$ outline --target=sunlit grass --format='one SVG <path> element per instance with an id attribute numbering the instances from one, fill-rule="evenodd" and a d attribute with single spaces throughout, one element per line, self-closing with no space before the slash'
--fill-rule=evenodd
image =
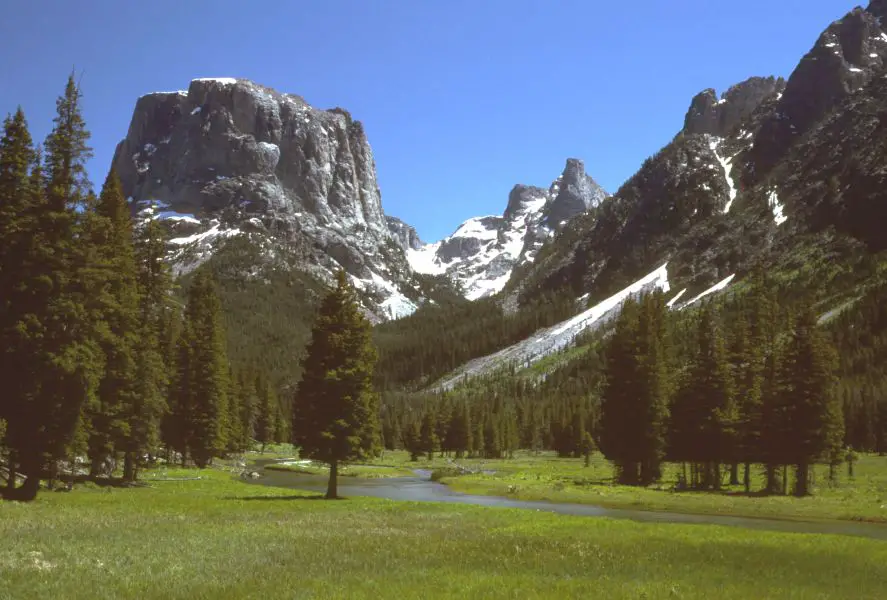
<path id="1" fill-rule="evenodd" d="M 201 480 L 152 482 L 150 488 L 125 489 L 81 487 L 70 493 L 44 493 L 32 504 L 0 503 L 0 598 L 26 599 L 163 598 L 643 598 L 883 598 L 887 569 L 887 544 L 851 537 L 769 533 L 722 527 L 650 524 L 448 504 L 399 502 L 368 498 L 333 501 L 315 500 L 312 494 L 246 484 L 223 472 L 168 469 L 165 478 L 202 476 Z"/>

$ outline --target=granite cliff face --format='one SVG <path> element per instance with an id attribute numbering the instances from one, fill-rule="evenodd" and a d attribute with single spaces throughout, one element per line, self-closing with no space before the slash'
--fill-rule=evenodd
<path id="1" fill-rule="evenodd" d="M 494 294 L 503 289 L 516 267 L 532 263 L 538 251 L 548 239 L 574 217 L 600 205 L 609 195 L 585 171 L 584 163 L 580 160 L 572 158 L 567 160 L 563 173 L 547 189 L 517 184 L 509 194 L 506 209 L 501 216 L 474 217 L 462 223 L 453 234 L 441 241 L 412 248 L 407 253 L 410 264 L 416 272 L 436 275 L 444 274 L 459 286 L 466 297 L 473 300 Z"/>
<path id="2" fill-rule="evenodd" d="M 373 155 L 362 125 L 343 109 L 317 110 L 299 96 L 281 93 L 243 79 L 193 79 L 187 91 L 149 94 L 138 99 L 127 136 L 116 148 L 114 165 L 137 213 L 159 215 L 175 232 L 171 243 L 178 270 L 187 271 L 212 255 L 214 247 L 225 238 L 249 232 L 268 235 L 273 241 L 297 246 L 304 261 L 299 266 L 328 281 L 333 270 L 343 267 L 358 288 L 381 300 L 372 310 L 387 302 L 378 313 L 382 318 L 411 313 L 417 305 L 400 291 L 411 293 L 402 233 L 393 233 L 383 211 Z"/>

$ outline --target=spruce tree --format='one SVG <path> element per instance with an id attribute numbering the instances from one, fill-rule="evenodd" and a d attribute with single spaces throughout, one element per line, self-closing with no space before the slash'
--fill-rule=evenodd
<path id="1" fill-rule="evenodd" d="M 619 482 L 631 485 L 651 483 L 661 477 L 661 464 L 666 451 L 669 392 L 669 383 L 666 372 L 665 306 L 661 293 L 653 293 L 642 298 L 640 303 L 630 299 L 625 302 L 614 332 L 607 347 L 606 377 L 601 406 L 601 450 L 615 465 Z"/>
<path id="2" fill-rule="evenodd" d="M 139 301 L 139 324 L 135 350 L 135 386 L 133 403 L 128 407 L 127 416 L 129 429 L 125 444 L 124 479 L 136 479 L 139 456 L 159 446 L 162 420 L 168 409 L 167 396 L 170 379 L 168 372 L 175 363 L 167 363 L 167 338 L 170 334 L 171 322 L 178 317 L 170 302 L 171 276 L 165 258 L 165 245 L 159 224 L 152 219 L 137 229 L 134 250 Z"/>
<path id="3" fill-rule="evenodd" d="M 275 441 L 277 409 L 278 401 L 276 394 L 263 375 L 259 374 L 255 380 L 256 395 L 258 402 L 255 419 L 255 439 L 260 445 L 260 452 L 264 454 L 265 446 Z"/>
<path id="4" fill-rule="evenodd" d="M 212 274 L 207 269 L 199 270 L 189 290 L 186 314 L 188 337 L 191 346 L 189 361 L 189 408 L 187 420 L 188 449 L 196 465 L 201 468 L 206 467 L 214 456 L 219 456 L 224 451 L 228 400 L 228 364 L 226 352 L 226 339 L 222 323 L 221 304 Z"/>
<path id="5" fill-rule="evenodd" d="M 836 360 L 833 350 L 828 346 L 823 334 L 818 330 L 816 316 L 810 307 L 805 307 L 800 314 L 787 346 L 780 372 L 780 392 L 783 396 L 781 404 L 785 406 L 787 421 L 790 425 L 788 442 L 790 463 L 797 469 L 795 495 L 804 496 L 810 494 L 809 467 L 818 460 L 832 462 L 841 451 L 844 431 L 841 405 L 834 391 Z"/>
<path id="6" fill-rule="evenodd" d="M 28 312 L 27 299 L 28 290 L 33 284 L 29 270 L 30 237 L 34 233 L 33 210 L 34 191 L 32 187 L 31 170 L 37 171 L 37 156 L 34 150 L 23 111 L 20 107 L 13 117 L 7 117 L 4 122 L 3 136 L 0 140 L 0 375 L 5 389 L 0 398 L 0 419 L 16 428 L 21 427 L 29 404 L 28 396 L 32 383 L 27 367 L 29 354 L 33 351 L 32 341 L 21 334 L 18 325 Z M 24 439 L 18 440 L 14 433 L 7 439 L 4 435 L 4 445 L 8 450 L 8 467 L 11 473 L 18 469 L 18 453 L 28 451 L 27 447 L 17 447 Z M 8 487 L 13 492 L 14 478 L 10 477 Z"/>
<path id="7" fill-rule="evenodd" d="M 638 399 L 641 393 L 639 382 L 636 376 L 637 350 L 637 335 L 640 307 L 632 297 L 624 302 L 613 333 L 606 346 L 605 382 L 601 400 L 601 450 L 609 461 L 613 461 L 616 471 L 616 478 L 620 483 L 632 485 L 639 483 L 639 460 L 633 444 L 637 414 Z"/>
<path id="8" fill-rule="evenodd" d="M 136 406 L 136 349 L 141 336 L 139 306 L 140 302 L 136 270 L 131 219 L 118 177 L 113 169 L 108 175 L 94 210 L 89 206 L 84 214 L 84 245 L 88 247 L 89 259 L 87 269 L 91 274 L 92 285 L 89 291 L 89 306 L 96 311 L 101 322 L 99 339 L 104 356 L 105 370 L 100 381 L 96 402 L 88 407 L 86 415 L 89 429 L 89 452 L 93 474 L 97 474 L 101 463 L 117 451 L 126 450 L 126 478 L 131 480 L 134 474 L 136 455 L 127 443 L 130 439 L 131 414 Z"/>
<path id="9" fill-rule="evenodd" d="M 434 412 L 426 408 L 421 422 L 420 433 L 420 442 L 422 450 L 427 456 L 430 461 L 434 458 L 434 452 L 439 449 L 439 439 L 437 434 L 435 417 Z"/>
<path id="10" fill-rule="evenodd" d="M 93 285 L 86 267 L 81 234 L 75 209 L 84 206 L 90 186 L 85 174 L 85 163 L 90 155 L 87 132 L 81 115 L 79 90 L 70 76 L 64 93 L 58 100 L 53 129 L 46 141 L 46 174 L 36 161 L 31 169 L 28 208 L 27 247 L 21 256 L 21 268 L 28 273 L 28 281 L 20 283 L 12 312 L 17 321 L 13 343 L 7 350 L 16 353 L 26 366 L 30 382 L 25 389 L 17 390 L 15 418 L 9 422 L 7 440 L 26 479 L 21 489 L 11 490 L 9 496 L 25 500 L 35 499 L 43 470 L 63 457 L 76 431 L 81 428 L 81 407 L 92 401 L 104 366 L 95 328 L 100 322 L 87 306 L 88 291 Z"/>
<path id="11" fill-rule="evenodd" d="M 163 437 L 165 445 L 178 453 L 182 466 L 186 466 L 192 436 L 191 417 L 194 393 L 194 379 L 193 365 L 194 345 L 191 324 L 183 316 L 183 322 L 175 340 L 175 353 L 174 372 L 168 395 L 168 412 L 163 421 Z"/>
<path id="12" fill-rule="evenodd" d="M 405 450 L 410 454 L 410 460 L 416 462 L 422 452 L 422 446 L 420 425 L 418 421 L 414 420 L 409 423 L 409 425 L 403 429 L 403 438 L 402 442 Z"/>
<path id="13" fill-rule="evenodd" d="M 241 371 L 238 379 L 240 396 L 239 405 L 240 413 L 239 424 L 241 428 L 239 435 L 242 450 L 247 450 L 251 447 L 251 443 L 255 436 L 256 418 L 256 412 L 259 405 L 259 400 L 254 378 L 247 375 L 245 371 Z"/>
<path id="14" fill-rule="evenodd" d="M 665 456 L 667 441 L 668 406 L 670 401 L 670 385 L 666 368 L 667 353 L 664 321 L 666 312 L 664 296 L 660 291 L 644 296 L 641 305 L 638 334 L 639 344 L 636 369 L 641 385 L 639 418 L 636 424 L 640 428 L 639 435 L 640 483 L 647 485 L 661 478 L 661 464 Z"/>
<path id="15" fill-rule="evenodd" d="M 326 498 L 336 498 L 338 466 L 341 462 L 369 457 L 377 451 L 379 443 L 378 398 L 372 385 L 376 356 L 369 323 L 360 311 L 354 292 L 343 270 L 337 273 L 337 286 L 322 300 L 302 366 L 303 372 L 293 403 L 292 436 L 303 455 L 330 464 L 330 475 Z"/>

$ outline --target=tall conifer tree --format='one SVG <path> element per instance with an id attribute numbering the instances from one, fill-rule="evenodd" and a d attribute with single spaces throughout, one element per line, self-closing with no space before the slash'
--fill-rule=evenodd
<path id="1" fill-rule="evenodd" d="M 372 385 L 376 356 L 376 351 L 372 344 L 370 324 L 360 311 L 354 292 L 342 270 L 337 273 L 337 286 L 322 301 L 303 364 L 303 375 L 293 402 L 292 436 L 304 456 L 330 464 L 330 475 L 326 498 L 337 497 L 337 483 L 338 465 L 342 462 L 367 457 L 376 453 L 379 445 L 378 398 Z"/>

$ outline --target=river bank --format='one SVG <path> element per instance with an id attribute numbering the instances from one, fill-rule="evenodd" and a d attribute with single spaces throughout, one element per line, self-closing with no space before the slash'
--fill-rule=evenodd
<path id="1" fill-rule="evenodd" d="M 434 468 L 447 468 L 453 473 L 452 462 L 439 461 L 421 462 L 414 469 L 419 475 L 411 477 L 396 476 L 369 480 L 354 477 L 340 480 L 339 493 L 343 496 L 369 496 L 405 501 L 443 502 L 535 510 L 578 516 L 606 517 L 646 522 L 726 525 L 759 530 L 801 533 L 825 533 L 887 540 L 887 524 L 874 520 L 840 517 L 845 513 L 835 512 L 835 496 L 800 498 L 777 496 L 753 496 L 732 493 L 674 492 L 663 486 L 659 489 L 616 486 L 603 480 L 595 484 L 590 481 L 590 475 L 602 469 L 584 468 L 574 460 L 530 456 L 511 461 L 483 461 L 473 465 L 478 472 L 455 476 L 451 474 L 437 481 L 429 481 Z M 326 476 L 321 473 L 288 473 L 272 470 L 274 461 L 266 460 L 255 464 L 265 475 L 254 483 L 322 493 L 326 488 Z M 862 502 L 858 495 L 861 490 L 877 497 L 878 489 L 870 471 L 880 474 L 880 461 L 873 460 L 862 463 L 862 471 L 855 486 L 839 491 Z M 406 467 L 396 453 L 388 453 L 384 461 L 393 474 Z M 569 477 L 579 469 L 582 479 Z"/>

